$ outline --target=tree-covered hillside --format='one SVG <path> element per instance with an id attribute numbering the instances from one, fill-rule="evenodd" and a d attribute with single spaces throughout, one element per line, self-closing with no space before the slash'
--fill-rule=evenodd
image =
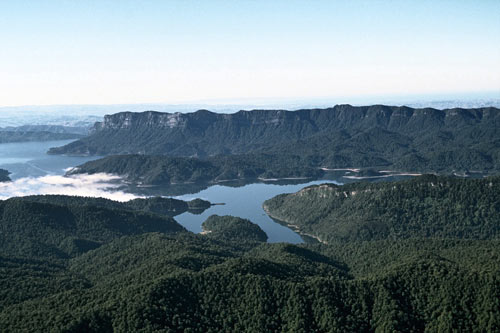
<path id="1" fill-rule="evenodd" d="M 141 198 L 130 200 L 126 202 L 119 202 L 103 198 L 85 197 L 58 195 L 34 195 L 17 198 L 20 200 L 60 205 L 81 206 L 88 206 L 101 207 L 111 209 L 115 209 L 141 211 L 170 216 L 174 217 L 187 211 L 195 210 L 196 212 L 202 211 L 210 207 L 211 203 L 205 200 L 200 199 L 196 199 L 189 201 L 185 201 L 172 198 L 157 197 Z"/>
<path id="2" fill-rule="evenodd" d="M 0 202 L 0 254 L 14 257 L 21 256 L 31 258 L 63 258 L 76 255 L 98 247 L 103 244 L 125 235 L 141 234 L 147 232 L 178 232 L 186 230 L 170 217 L 127 209 L 109 208 L 102 205 L 42 203 L 19 198 L 13 198 Z M 81 202 L 86 199 L 71 200 Z M 63 199 L 57 201 L 63 203 Z"/>
<path id="3" fill-rule="evenodd" d="M 464 171 L 498 172 L 500 163 L 500 110 L 495 108 L 435 110 L 430 108 L 418 109 L 378 105 L 355 107 L 348 105 L 338 105 L 327 109 L 311 109 L 294 111 L 274 110 L 241 111 L 234 114 L 218 114 L 203 110 L 190 114 L 149 112 L 138 113 L 126 112 L 106 116 L 104 122 L 96 124 L 93 134 L 63 147 L 51 148 L 50 153 L 59 154 L 107 155 L 112 154 L 148 154 L 205 158 L 216 155 L 243 154 L 250 152 L 265 152 L 284 162 L 289 156 L 302 157 L 300 167 L 371 167 L 380 166 L 409 171 L 443 172 Z"/>
<path id="4" fill-rule="evenodd" d="M 327 184 L 308 187 L 296 193 L 279 195 L 265 202 L 263 207 L 273 218 L 295 226 L 300 232 L 318 237 L 323 241 L 340 240 L 345 241 L 414 238 L 496 239 L 500 237 L 500 177 L 490 177 L 482 179 L 463 179 L 425 175 L 407 181 L 372 183 L 355 183 L 342 186 Z"/>
<path id="5" fill-rule="evenodd" d="M 217 182 L 231 180 L 246 180 L 305 177 L 314 178 L 321 176 L 324 172 L 320 169 L 304 165 L 303 159 L 298 156 L 284 156 L 277 157 L 270 154 L 246 154 L 244 155 L 216 156 L 206 159 L 143 155 L 123 155 L 111 156 L 85 163 L 72 170 L 70 174 L 86 173 L 91 174 L 104 172 L 120 175 L 130 181 L 142 184 L 150 184 L 159 185 L 194 182 L 199 183 Z"/>
<path id="6" fill-rule="evenodd" d="M 242 240 L 259 241 L 263 242 L 267 241 L 267 234 L 257 225 L 246 219 L 232 216 L 224 216 L 212 215 L 202 223 L 203 233 L 211 237 L 228 240 Z"/>
<path id="7" fill-rule="evenodd" d="M 339 246 L 332 244 L 328 246 L 227 242 L 201 235 L 181 234 L 174 236 L 151 233 L 120 238 L 68 261 L 60 263 L 0 257 L 0 275 L 2 283 L 0 307 L 0 329 L 4 332 L 27 331 L 84 332 L 180 332 L 233 332 L 237 331 L 274 332 L 301 332 L 444 331 L 491 332 L 500 330 L 499 241 L 457 241 L 450 243 L 432 241 L 383 243 L 371 242 Z"/>
<path id="8" fill-rule="evenodd" d="M 263 242 L 262 230 L 248 220 L 227 216 L 213 216 L 204 223 L 205 234 L 194 234 L 186 231 L 171 218 L 143 211 L 164 203 L 161 199 L 115 203 L 102 199 L 49 196 L 14 198 L 0 202 L 0 332 L 389 332 L 500 332 L 500 302 L 499 177 L 467 180 L 423 175 L 410 181 L 381 183 L 358 183 L 341 186 L 327 185 L 308 187 L 296 193 L 271 199 L 268 208 L 305 221 L 317 221 L 309 227 L 329 242 L 297 245 L 283 243 L 273 244 Z M 339 211 L 347 222 L 341 226 L 318 223 L 320 219 L 334 217 Z M 193 200 L 194 207 L 204 204 Z"/>

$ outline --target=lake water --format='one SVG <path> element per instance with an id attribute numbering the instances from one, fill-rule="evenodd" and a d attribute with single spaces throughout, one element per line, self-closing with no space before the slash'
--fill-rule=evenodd
<path id="1" fill-rule="evenodd" d="M 246 185 L 242 187 L 230 187 L 218 185 L 212 186 L 207 189 L 195 194 L 181 196 L 177 197 L 184 200 L 190 200 L 196 197 L 208 200 L 213 203 L 225 203 L 225 205 L 215 205 L 198 215 L 187 212 L 175 217 L 176 220 L 188 229 L 196 233 L 201 231 L 201 223 L 213 214 L 222 215 L 232 215 L 246 218 L 260 226 L 267 233 L 269 242 L 280 242 L 299 243 L 303 242 L 302 238 L 296 233 L 290 229 L 274 221 L 266 214 L 262 208 L 263 202 L 279 194 L 296 192 L 306 186 L 328 182 L 333 182 L 323 180 L 301 184 L 279 185 L 258 183 Z"/>
<path id="2" fill-rule="evenodd" d="M 6 194 L 7 187 L 0 187 L 0 198 L 15 195 L 40 194 L 63 194 L 97 196 L 104 196 L 117 200 L 129 200 L 133 194 L 139 196 L 170 196 L 185 200 L 191 200 L 195 198 L 205 199 L 213 203 L 224 203 L 224 205 L 214 205 L 200 214 L 187 212 L 175 217 L 177 221 L 189 230 L 196 233 L 202 232 L 201 225 L 211 214 L 224 215 L 231 215 L 246 218 L 257 224 L 267 233 L 269 242 L 279 242 L 300 243 L 304 240 L 296 233 L 290 229 L 272 220 L 262 209 L 263 201 L 283 193 L 292 193 L 310 185 L 329 182 L 338 184 L 350 181 L 342 177 L 343 173 L 330 173 L 327 179 L 313 181 L 301 180 L 246 184 L 241 182 L 231 183 L 223 183 L 218 185 L 184 184 L 175 186 L 140 188 L 125 185 L 121 187 L 111 186 L 107 188 L 100 183 L 96 185 L 93 180 L 82 183 L 82 179 L 75 179 L 73 184 L 62 180 L 65 169 L 76 166 L 99 157 L 76 157 L 46 154 L 49 148 L 66 144 L 74 140 L 63 141 L 15 143 L 0 144 L 0 168 L 10 170 L 13 181 L 8 189 L 12 194 Z M 32 192 L 16 189 L 11 187 L 28 187 L 32 187 Z M 47 175 L 57 175 L 60 177 L 53 177 L 47 181 Z M 46 183 L 37 184 L 37 179 Z M 92 185 L 99 188 L 89 190 Z"/>
<path id="3" fill-rule="evenodd" d="M 99 158 L 97 157 L 83 157 L 56 155 L 49 155 L 45 153 L 50 149 L 48 148 L 60 146 L 70 143 L 75 140 L 62 140 L 57 141 L 35 142 L 9 143 L 0 144 L 0 167 L 11 172 L 10 178 L 14 180 L 25 177 L 38 177 L 48 175 L 59 175 L 64 174 L 64 170 L 86 162 L 92 160 Z"/>

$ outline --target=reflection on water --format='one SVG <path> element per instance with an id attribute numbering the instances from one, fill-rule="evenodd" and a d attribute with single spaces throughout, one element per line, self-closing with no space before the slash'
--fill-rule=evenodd
<path id="1" fill-rule="evenodd" d="M 300 243 L 304 241 L 299 235 L 290 229 L 272 220 L 261 207 L 264 201 L 282 193 L 293 193 L 306 186 L 328 182 L 338 184 L 356 181 L 343 178 L 345 171 L 328 172 L 322 180 L 295 179 L 261 182 L 232 181 L 215 184 L 177 184 L 166 186 L 140 187 L 127 184 L 117 184 L 110 175 L 82 175 L 72 178 L 62 177 L 65 169 L 76 166 L 99 157 L 76 157 L 46 154 L 49 148 L 66 144 L 74 140 L 62 141 L 12 143 L 6 144 L 0 144 L 0 167 L 10 171 L 13 182 L 3 184 L 0 188 L 0 197 L 5 198 L 18 195 L 39 194 L 59 194 L 97 196 L 107 197 L 114 200 L 129 200 L 138 196 L 162 196 L 175 197 L 188 201 L 196 198 L 200 198 L 215 203 L 224 203 L 224 205 L 214 205 L 204 211 L 193 211 L 180 214 L 174 218 L 189 230 L 197 233 L 201 231 L 201 224 L 212 214 L 237 216 L 248 219 L 257 224 L 267 233 L 270 242 L 279 242 Z M 382 181 L 393 180 L 390 178 L 374 179 L 372 181 Z"/>
<path id="2" fill-rule="evenodd" d="M 215 203 L 224 203 L 224 205 L 215 205 L 200 213 L 196 214 L 186 212 L 175 217 L 178 222 L 192 232 L 198 233 L 202 231 L 201 224 L 211 215 L 231 215 L 246 218 L 257 224 L 267 233 L 269 242 L 278 242 L 301 243 L 305 241 L 313 241 L 300 236 L 296 232 L 272 219 L 261 209 L 264 201 L 282 193 L 294 193 L 307 186 L 325 183 L 341 184 L 356 181 L 343 178 L 344 172 L 329 172 L 322 180 L 284 180 L 256 183 L 241 181 L 226 182 L 218 184 L 178 184 L 166 186 L 142 187 L 129 186 L 127 191 L 143 196 L 175 196 L 176 198 L 189 201 L 195 198 L 200 198 Z M 384 181 L 404 178 L 408 177 L 396 177 L 394 178 L 383 178 Z M 374 179 L 368 181 L 381 181 L 381 179 Z"/>
<path id="3" fill-rule="evenodd" d="M 224 205 L 214 205 L 199 214 L 194 214 L 190 212 L 186 212 L 175 217 L 177 221 L 189 230 L 196 233 L 201 232 L 201 225 L 209 216 L 214 214 L 221 215 L 231 215 L 246 218 L 257 224 L 267 233 L 269 242 L 279 242 L 300 243 L 304 241 L 299 235 L 290 229 L 272 220 L 262 209 L 262 205 L 264 201 L 277 195 L 283 193 L 290 193 L 295 192 L 306 186 L 328 182 L 333 183 L 338 183 L 331 180 L 304 181 L 300 182 L 295 180 L 293 181 L 283 181 L 268 183 L 254 183 L 252 184 L 241 182 L 224 183 L 224 185 L 215 185 L 211 186 L 205 185 L 194 185 L 190 187 L 181 187 L 188 192 L 181 195 L 179 186 L 174 189 L 170 186 L 166 187 L 144 188 L 139 188 L 141 195 L 167 195 L 169 196 L 177 194 L 176 198 L 188 201 L 196 198 L 200 198 L 215 203 L 224 203 Z"/>
<path id="4" fill-rule="evenodd" d="M 173 184 L 162 186 L 138 186 L 131 184 L 127 184 L 127 191 L 143 196 L 180 196 L 192 194 L 196 194 L 214 186 L 237 188 L 252 184 L 286 185 L 306 184 L 311 182 L 314 179 L 282 179 L 284 180 L 268 181 L 242 180 L 227 181 L 215 183 L 191 183 Z M 333 180 L 337 178 L 328 177 L 324 180 Z"/>

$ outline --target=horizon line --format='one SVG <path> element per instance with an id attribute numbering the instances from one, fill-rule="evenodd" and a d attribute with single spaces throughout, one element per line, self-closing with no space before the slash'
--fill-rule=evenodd
<path id="1" fill-rule="evenodd" d="M 363 103 L 373 104 L 394 103 L 438 102 L 453 101 L 451 100 L 463 101 L 479 99 L 496 100 L 500 100 L 500 91 L 478 91 L 472 92 L 437 93 L 405 94 L 386 94 L 364 95 L 340 96 L 308 97 L 283 97 L 239 98 L 213 99 L 182 101 L 174 101 L 170 102 L 164 101 L 153 102 L 109 103 L 77 103 L 73 104 L 65 103 L 31 104 L 0 105 L 0 109 L 15 108 L 40 107 L 65 107 L 69 106 L 78 107 L 88 107 L 97 106 L 102 107 L 111 106 L 115 107 L 122 106 L 138 106 L 142 105 L 161 106 L 199 106 L 203 105 L 216 106 L 220 106 L 257 105 L 262 104 L 262 105 L 279 103 L 283 104 L 312 103 L 358 104 Z M 370 101 L 368 100 L 381 99 L 378 101 Z"/>

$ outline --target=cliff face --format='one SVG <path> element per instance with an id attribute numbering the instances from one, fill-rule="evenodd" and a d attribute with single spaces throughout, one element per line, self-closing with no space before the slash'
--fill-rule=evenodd
<path id="1" fill-rule="evenodd" d="M 397 130 L 408 128 L 445 127 L 458 124 L 467 125 L 481 122 L 484 116 L 488 120 L 499 118 L 498 109 L 494 108 L 470 109 L 456 109 L 440 110 L 428 108 L 424 109 L 414 109 L 406 107 L 394 107 L 379 105 L 364 107 L 355 107 L 348 105 L 338 105 L 332 108 L 324 109 L 311 109 L 295 111 L 275 110 L 265 110 L 241 111 L 234 114 L 217 114 L 203 109 L 193 113 L 164 113 L 152 111 L 146 111 L 141 113 L 129 112 L 122 112 L 111 115 L 106 115 L 103 122 L 97 122 L 94 126 L 93 131 L 109 130 L 150 128 L 155 129 L 186 129 L 191 128 L 206 129 L 217 124 L 222 126 L 227 125 L 246 127 L 251 126 L 267 127 L 306 122 L 319 130 L 327 128 L 346 128 L 355 127 L 364 128 L 376 126 L 388 129 Z"/>
<path id="2" fill-rule="evenodd" d="M 234 114 L 218 114 L 205 110 L 185 114 L 148 111 L 140 113 L 124 112 L 106 116 L 103 122 L 95 124 L 92 135 L 63 147 L 51 149 L 50 153 L 59 154 L 98 154 L 102 155 L 123 153 L 164 154 L 176 156 L 204 156 L 218 154 L 242 153 L 261 148 L 339 131 L 356 132 L 374 128 L 379 128 L 413 137 L 437 131 L 455 131 L 460 128 L 498 128 L 500 121 L 500 110 L 495 108 L 438 110 L 429 108 L 423 109 L 377 105 L 361 107 L 355 107 L 348 105 L 339 105 L 326 109 L 310 109 L 294 111 L 270 110 L 241 111 Z"/>
<path id="3" fill-rule="evenodd" d="M 104 118 L 104 122 L 97 122 L 94 126 L 93 131 L 108 130 L 131 129 L 144 127 L 157 128 L 170 128 L 181 127 L 185 125 L 187 119 L 180 113 L 176 113 L 172 114 L 168 113 L 163 113 L 150 111 L 140 113 L 128 112 L 122 112 L 111 115 L 106 115 Z"/>

